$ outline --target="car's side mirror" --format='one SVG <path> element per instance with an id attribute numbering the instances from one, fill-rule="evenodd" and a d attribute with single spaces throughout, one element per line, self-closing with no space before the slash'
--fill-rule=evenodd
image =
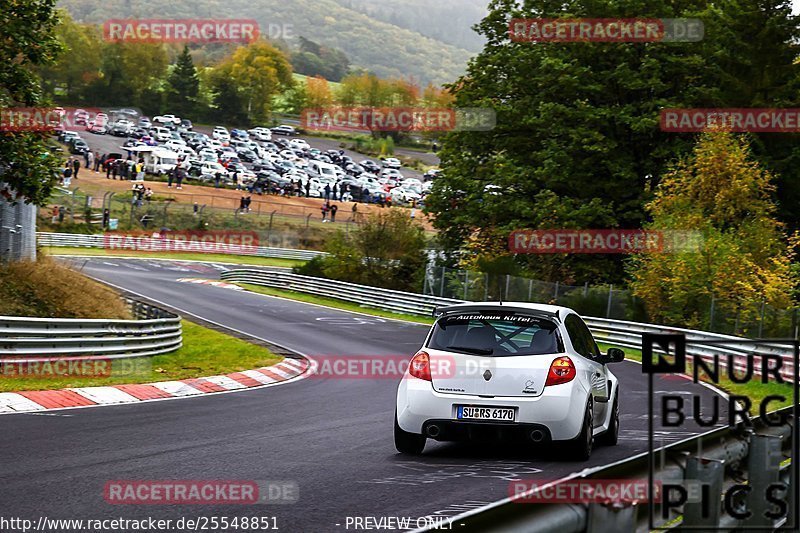
<path id="1" fill-rule="evenodd" d="M 625 355 L 624 351 L 618 348 L 609 348 L 606 354 L 602 357 L 602 361 L 604 364 L 609 363 L 623 362 Z"/>

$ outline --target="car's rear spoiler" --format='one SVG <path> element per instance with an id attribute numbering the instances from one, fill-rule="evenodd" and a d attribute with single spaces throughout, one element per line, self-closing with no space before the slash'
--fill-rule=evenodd
<path id="1" fill-rule="evenodd" d="M 489 311 L 494 312 L 509 312 L 537 316 L 553 320 L 560 320 L 558 310 L 553 312 L 544 310 L 513 306 L 501 305 L 489 307 L 481 304 L 469 305 L 458 304 L 454 305 L 435 308 L 432 312 L 432 317 L 439 317 L 445 315 L 459 313 L 473 313 L 478 311 L 485 312 Z"/>

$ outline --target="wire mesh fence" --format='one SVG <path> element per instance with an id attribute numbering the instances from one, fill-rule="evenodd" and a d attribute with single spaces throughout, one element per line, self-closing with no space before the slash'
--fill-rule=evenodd
<path id="1" fill-rule="evenodd" d="M 422 294 L 473 301 L 508 301 L 531 302 L 565 306 L 573 309 L 582 315 L 640 322 L 652 322 L 644 301 L 628 289 L 611 285 L 571 285 L 516 276 L 478 272 L 431 266 L 427 269 Z M 798 334 L 798 308 L 780 309 L 769 305 L 764 301 L 734 301 L 701 296 L 691 306 L 697 310 L 693 316 L 677 317 L 664 325 L 679 327 L 689 326 L 719 333 L 767 338 L 796 338 Z"/>

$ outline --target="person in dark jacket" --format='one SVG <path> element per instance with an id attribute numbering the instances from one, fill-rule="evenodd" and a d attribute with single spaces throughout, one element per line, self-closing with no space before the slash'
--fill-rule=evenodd
<path id="1" fill-rule="evenodd" d="M 80 166 L 81 166 L 80 161 L 77 157 L 73 161 L 73 175 L 76 180 L 78 179 L 78 175 Z"/>

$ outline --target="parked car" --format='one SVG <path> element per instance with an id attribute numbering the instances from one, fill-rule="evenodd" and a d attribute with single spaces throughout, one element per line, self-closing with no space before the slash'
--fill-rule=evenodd
<path id="1" fill-rule="evenodd" d="M 154 117 L 152 120 L 154 123 L 167 124 L 174 126 L 181 124 L 181 119 L 171 114 L 167 114 Z"/>
<path id="2" fill-rule="evenodd" d="M 396 158 L 391 157 L 381 158 L 381 165 L 386 168 L 397 169 L 399 170 L 402 166 L 400 161 Z"/>
<path id="3" fill-rule="evenodd" d="M 458 440 L 489 432 L 506 439 L 536 444 L 557 443 L 558 454 L 567 460 L 589 460 L 595 442 L 617 445 L 619 433 L 619 379 L 610 371 L 609 364 L 624 360 L 624 352 L 616 347 L 601 353 L 589 329 L 581 317 L 570 308 L 532 303 L 481 302 L 452 305 L 436 309 L 437 318 L 421 348 L 412 359 L 398 385 L 394 418 L 394 442 L 398 452 L 416 455 L 422 453 L 428 438 L 441 441 Z"/>
<path id="4" fill-rule="evenodd" d="M 271 129 L 271 133 L 275 134 L 288 136 L 297 135 L 297 131 L 294 127 L 287 125 L 280 125 Z"/>
<path id="5" fill-rule="evenodd" d="M 311 148 L 308 142 L 303 139 L 297 138 L 289 140 L 289 146 L 294 149 L 307 150 Z"/>
<path id="6" fill-rule="evenodd" d="M 90 150 L 89 145 L 83 140 L 77 137 L 70 145 L 70 152 L 73 154 L 83 154 Z"/>
<path id="7" fill-rule="evenodd" d="M 119 119 L 111 128 L 110 133 L 115 136 L 119 136 L 122 137 L 130 135 L 134 130 L 134 124 L 130 121 L 126 119 Z"/>
<path id="8" fill-rule="evenodd" d="M 360 166 L 364 168 L 366 171 L 377 174 L 381 170 L 381 166 L 369 159 L 365 159 L 360 162 Z"/>

